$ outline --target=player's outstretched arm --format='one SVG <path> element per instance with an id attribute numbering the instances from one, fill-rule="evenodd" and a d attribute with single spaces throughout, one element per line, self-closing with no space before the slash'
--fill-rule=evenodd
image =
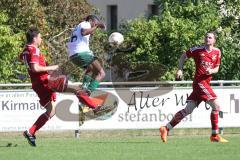
<path id="1" fill-rule="evenodd" d="M 92 34 L 97 28 L 97 26 L 95 26 L 89 29 L 82 29 L 81 32 L 82 36 L 84 36 Z"/>
<path id="2" fill-rule="evenodd" d="M 177 69 L 176 76 L 176 80 L 179 81 L 182 79 L 183 73 L 183 66 L 187 58 L 187 57 L 186 53 L 183 53 L 179 60 L 178 71 Z"/>
<path id="3" fill-rule="evenodd" d="M 91 28 L 87 29 L 82 29 L 81 32 L 82 36 L 84 36 L 88 35 L 93 34 L 96 29 L 99 28 L 105 30 L 106 30 L 106 25 L 104 23 L 100 22 L 96 24 L 94 24 L 96 25 Z"/>
<path id="4" fill-rule="evenodd" d="M 42 72 L 51 71 L 55 71 L 59 69 L 59 66 L 58 65 L 46 66 L 42 66 L 38 64 L 33 63 L 32 65 L 31 63 L 31 70 L 34 72 Z"/>

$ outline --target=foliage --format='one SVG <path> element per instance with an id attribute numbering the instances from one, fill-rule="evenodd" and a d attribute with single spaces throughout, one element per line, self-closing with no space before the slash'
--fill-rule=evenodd
<path id="1" fill-rule="evenodd" d="M 115 58 L 114 63 L 124 75 L 123 68 L 128 67 L 130 71 L 145 67 L 154 69 L 152 80 L 173 80 L 180 55 L 189 48 L 193 46 L 202 44 L 204 34 L 210 30 L 216 31 L 218 36 L 217 45 L 222 51 L 222 64 L 219 73 L 213 78 L 220 79 L 239 79 L 240 75 L 240 63 L 238 63 L 240 48 L 240 29 L 239 25 L 240 9 L 240 0 L 221 0 L 217 1 L 211 0 L 154 0 L 161 10 L 160 15 L 152 17 L 135 19 L 121 25 L 120 32 L 124 33 L 125 41 L 121 49 L 126 49 L 123 54 Z M 46 55 L 48 60 L 51 64 L 55 63 L 64 66 L 64 72 L 71 75 L 75 81 L 79 81 L 83 71 L 69 63 L 66 51 L 66 45 L 72 28 L 76 26 L 87 15 L 94 11 L 90 5 L 84 0 L 73 0 L 69 1 L 63 0 L 0 0 L 0 52 L 1 60 L 0 73 L 2 83 L 13 82 L 28 82 L 26 69 L 16 61 L 17 57 L 24 45 L 24 34 L 30 26 L 37 26 L 40 30 L 44 40 L 41 50 Z M 101 59 L 104 66 L 108 66 L 104 60 L 109 49 L 107 43 L 107 32 L 97 31 L 93 36 L 91 40 L 91 47 L 94 52 Z M 186 62 L 184 70 L 184 80 L 190 80 L 194 74 L 193 61 L 191 60 Z M 159 71 L 157 75 L 155 70 Z"/>
<path id="2" fill-rule="evenodd" d="M 24 71 L 24 67 L 23 67 L 17 62 L 18 58 L 18 54 L 20 51 L 19 47 L 20 48 L 22 37 L 22 33 L 15 34 L 9 25 L 6 24 L 9 19 L 6 13 L 2 12 L 0 14 L 0 65 L 0 83 L 13 82 L 20 82 L 20 79 L 25 78 L 20 74 L 22 70 L 23 71 Z"/>
<path id="3" fill-rule="evenodd" d="M 2 55 L 8 54 L 9 57 L 16 57 L 16 55 L 20 53 L 21 49 L 24 45 L 24 34 L 30 26 L 36 26 L 41 32 L 43 39 L 43 45 L 41 46 L 41 50 L 47 57 L 48 63 L 57 63 L 63 65 L 67 61 L 66 44 L 67 37 L 69 37 L 71 28 L 78 24 L 86 15 L 90 14 L 92 9 L 90 5 L 84 0 L 73 0 L 69 1 L 63 0 L 0 0 L 0 8 L 1 14 L 4 10 L 5 15 L 9 17 L 4 23 L 11 29 L 11 35 L 17 35 L 21 33 L 21 39 L 14 37 L 6 36 L 3 39 L 4 43 L 11 42 L 11 45 L 15 45 L 12 52 L 7 53 L 6 51 L 2 51 Z M 10 75 L 1 78 L 2 81 L 6 82 L 19 81 L 18 77 L 13 77 L 9 78 Z M 54 38 L 54 36 L 65 30 L 69 31 L 64 33 L 60 37 Z M 18 72 L 26 76 L 27 75 L 26 70 L 18 70 Z M 1 63 L 1 68 L 8 68 L 8 64 Z M 4 45 L 3 49 L 14 47 L 9 45 Z M 16 69 L 19 64 L 12 63 Z M 72 65 L 69 65 L 69 73 L 73 67 Z M 6 74 L 13 71 L 8 70 L 8 71 L 5 70 Z M 81 74 L 78 70 L 75 74 Z M 24 81 L 29 81 L 29 79 L 25 79 Z M 11 61 L 7 62 L 11 64 Z"/>
<path id="4" fill-rule="evenodd" d="M 183 52 L 193 46 L 202 45 L 204 36 L 207 31 L 213 31 L 217 32 L 218 38 L 217 46 L 222 50 L 222 66 L 219 74 L 215 75 L 215 78 L 222 79 L 237 79 L 240 75 L 240 67 L 236 61 L 239 56 L 239 24 L 236 18 L 232 17 L 237 17 L 239 12 L 231 12 L 231 9 L 229 1 L 224 3 L 225 7 L 229 9 L 228 13 L 234 13 L 234 15 L 228 15 L 228 17 L 222 13 L 221 9 L 223 4 L 221 4 L 214 1 L 186 0 L 179 1 L 177 0 L 156 0 L 156 4 L 159 4 L 161 10 L 160 15 L 148 19 L 144 18 L 138 19 L 129 22 L 121 27 L 126 39 L 126 43 L 130 44 L 136 48 L 132 53 L 121 58 L 130 60 L 131 67 L 137 62 L 141 62 L 146 61 L 159 63 L 164 65 L 168 68 L 164 74 L 159 78 L 163 80 L 173 80 L 174 78 L 179 58 Z M 190 80 L 194 74 L 193 61 L 191 60 L 185 64 L 185 72 L 184 77 L 186 80 Z"/>

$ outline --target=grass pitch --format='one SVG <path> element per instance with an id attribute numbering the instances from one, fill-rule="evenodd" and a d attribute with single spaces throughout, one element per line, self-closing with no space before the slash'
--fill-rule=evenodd
<path id="1" fill-rule="evenodd" d="M 223 136 L 231 142 L 227 143 L 211 143 L 209 140 L 209 136 L 203 135 L 197 135 L 185 136 L 179 135 L 169 136 L 167 144 L 162 143 L 158 135 L 154 135 L 133 134 L 131 130 L 126 135 L 120 136 L 121 134 L 114 136 L 106 136 L 103 131 L 100 135 L 93 136 L 95 135 L 86 136 L 86 135 L 77 139 L 72 136 L 61 136 L 40 134 L 37 138 L 37 147 L 31 147 L 23 137 L 19 135 L 3 135 L 0 139 L 0 160 L 54 160 L 71 160 L 75 159 L 84 160 L 157 160 L 211 160 L 224 160 L 228 159 L 235 160 L 240 160 L 240 154 L 239 148 L 240 140 L 240 134 L 232 135 L 225 135 Z"/>

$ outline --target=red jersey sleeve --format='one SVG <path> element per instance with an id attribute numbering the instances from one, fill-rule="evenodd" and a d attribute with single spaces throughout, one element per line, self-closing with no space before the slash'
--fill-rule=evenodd
<path id="1" fill-rule="evenodd" d="M 218 56 L 217 54 L 216 66 L 219 66 L 221 62 L 221 52 L 220 50 Z"/>

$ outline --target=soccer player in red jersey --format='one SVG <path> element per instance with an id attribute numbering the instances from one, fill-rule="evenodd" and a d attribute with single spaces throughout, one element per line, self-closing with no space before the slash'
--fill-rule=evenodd
<path id="1" fill-rule="evenodd" d="M 193 91 L 187 100 L 187 106 L 183 109 L 176 113 L 171 121 L 165 126 L 160 127 L 160 133 L 162 141 L 165 142 L 167 141 L 167 132 L 177 125 L 183 118 L 192 113 L 195 108 L 203 101 L 207 102 L 212 108 L 211 116 L 210 116 L 212 128 L 212 133 L 210 137 L 210 142 L 228 142 L 226 139 L 222 138 L 219 134 L 218 120 L 220 108 L 220 104 L 217 100 L 217 96 L 213 91 L 210 85 L 210 82 L 212 78 L 212 74 L 218 73 L 220 64 L 221 53 L 219 49 L 214 47 L 216 41 L 216 37 L 214 32 L 208 32 L 205 36 L 205 45 L 199 47 L 195 47 L 191 48 L 185 53 L 181 57 L 179 62 L 179 66 L 176 75 L 176 79 L 181 79 L 183 74 L 183 65 L 186 59 L 193 58 L 195 62 L 196 67 L 196 71 L 192 86 L 193 86 Z"/>
<path id="2" fill-rule="evenodd" d="M 55 115 L 55 106 L 54 102 L 56 99 L 56 93 L 53 91 L 62 92 L 71 92 L 75 93 L 81 102 L 85 104 L 91 108 L 98 110 L 99 106 L 93 103 L 89 97 L 84 94 L 81 94 L 81 89 L 73 86 L 67 85 L 67 79 L 64 75 L 53 78 L 50 78 L 49 71 L 57 71 L 60 67 L 57 65 L 47 66 L 44 56 L 40 51 L 38 47 L 39 47 L 42 41 L 40 33 L 37 28 L 32 27 L 26 32 L 27 43 L 23 51 L 20 55 L 20 59 L 24 62 L 27 67 L 30 78 L 32 84 L 32 88 L 36 93 L 39 97 L 41 106 L 46 107 L 46 112 L 39 116 L 37 120 L 29 130 L 23 132 L 23 134 L 28 141 L 31 146 L 36 146 L 35 139 L 35 133 L 50 119 Z"/>

